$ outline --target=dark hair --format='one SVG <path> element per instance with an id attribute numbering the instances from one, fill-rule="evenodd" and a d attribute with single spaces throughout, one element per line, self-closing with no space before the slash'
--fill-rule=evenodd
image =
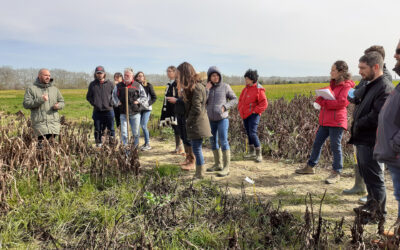
<path id="1" fill-rule="evenodd" d="M 123 74 L 120 72 L 116 72 L 114 75 L 114 80 L 117 76 L 118 78 L 121 77 L 123 78 Z"/>
<path id="2" fill-rule="evenodd" d="M 383 67 L 383 58 L 379 52 L 373 51 L 362 56 L 359 60 L 360 64 L 362 62 L 367 64 L 371 68 L 377 64 L 378 64 L 381 70 Z"/>
<path id="3" fill-rule="evenodd" d="M 177 79 L 178 89 L 183 89 L 183 96 L 185 101 L 189 100 L 196 85 L 200 81 L 199 77 L 194 68 L 191 64 L 187 62 L 184 62 L 178 66 L 177 69 L 178 76 Z"/>
<path id="4" fill-rule="evenodd" d="M 364 54 L 367 54 L 371 52 L 378 52 L 382 57 L 384 61 L 385 55 L 385 51 L 383 47 L 383 46 L 378 45 L 374 45 L 370 47 L 364 51 Z"/>
<path id="5" fill-rule="evenodd" d="M 348 66 L 346 62 L 341 60 L 339 60 L 334 63 L 336 69 L 339 73 L 339 78 L 337 79 L 335 79 L 335 83 L 337 84 L 346 80 L 349 80 L 351 77 L 351 75 L 348 70 Z"/>
<path id="6" fill-rule="evenodd" d="M 176 67 L 171 65 L 171 66 L 168 67 L 167 70 L 171 69 L 171 71 L 172 69 L 175 73 L 177 69 Z"/>
<path id="7" fill-rule="evenodd" d="M 244 76 L 246 79 L 246 77 L 253 81 L 253 83 L 256 83 L 258 80 L 259 74 L 258 76 L 257 70 L 248 69 L 245 74 Z"/>
<path id="8" fill-rule="evenodd" d="M 143 86 L 147 86 L 147 83 L 145 75 L 142 71 L 138 71 L 135 75 L 134 77 L 134 81 L 137 81 L 138 82 L 137 78 L 139 74 L 143 74 L 144 78 L 144 82 L 140 82 Z"/>

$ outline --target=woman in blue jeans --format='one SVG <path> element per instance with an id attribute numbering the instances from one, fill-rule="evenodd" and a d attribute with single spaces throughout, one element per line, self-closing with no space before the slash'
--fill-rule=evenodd
<path id="1" fill-rule="evenodd" d="M 202 152 L 202 143 L 204 138 L 211 137 L 211 131 L 206 109 L 206 103 L 207 99 L 205 86 L 201 82 L 200 78 L 191 64 L 184 62 L 178 66 L 177 71 L 178 75 L 177 79 L 178 89 L 183 89 L 183 98 L 185 106 L 185 113 L 187 137 L 192 142 L 192 149 L 196 159 L 196 171 L 194 179 L 202 179 L 204 176 L 204 160 Z"/>
<path id="2" fill-rule="evenodd" d="M 351 75 L 348 71 L 348 67 L 345 61 L 337 61 L 332 65 L 330 74 L 331 78 L 329 89 L 335 100 L 330 100 L 322 98 L 321 96 L 316 99 L 316 108 L 320 107 L 319 122 L 319 126 L 309 159 L 305 167 L 294 171 L 299 174 L 315 174 L 314 166 L 318 163 L 323 145 L 326 139 L 330 136 L 331 149 L 333 156 L 333 169 L 330 176 L 326 180 L 326 184 L 333 184 L 340 180 L 340 173 L 342 172 L 343 166 L 341 143 L 343 132 L 347 127 L 347 107 L 349 103 L 347 99 L 348 91 L 355 86 L 354 82 L 350 80 Z"/>
<path id="3" fill-rule="evenodd" d="M 237 97 L 230 86 L 222 81 L 222 76 L 217 67 L 213 66 L 208 69 L 207 75 L 208 81 L 206 86 L 207 92 L 207 112 L 210 122 L 212 137 L 211 136 L 212 149 L 214 157 L 214 165 L 206 170 L 210 172 L 217 171 L 217 175 L 221 177 L 229 175 L 230 160 L 231 156 L 230 152 L 230 148 L 228 140 L 228 132 L 229 126 L 228 111 L 237 104 Z"/>
<path id="4" fill-rule="evenodd" d="M 157 97 L 154 90 L 153 85 L 146 81 L 146 80 L 145 76 L 143 72 L 139 71 L 140 72 L 137 72 L 134 79 L 142 85 L 146 93 L 146 96 L 147 100 L 146 104 L 142 105 L 141 111 L 140 126 L 142 129 L 144 136 L 145 141 L 144 145 L 140 148 L 142 151 L 146 151 L 151 149 L 149 136 L 149 132 L 147 126 L 150 116 L 152 109 L 152 104 L 156 101 Z"/>

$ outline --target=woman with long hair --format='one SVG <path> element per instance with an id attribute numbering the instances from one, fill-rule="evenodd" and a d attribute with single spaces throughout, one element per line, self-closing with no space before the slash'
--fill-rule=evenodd
<path id="1" fill-rule="evenodd" d="M 142 129 L 144 136 L 145 141 L 144 145 L 140 148 L 142 151 L 146 151 L 151 149 L 149 136 L 149 132 L 147 126 L 150 116 L 152 109 L 152 104 L 156 101 L 157 97 L 155 93 L 154 89 L 151 83 L 147 82 L 147 81 L 143 72 L 139 71 L 135 75 L 134 79 L 142 85 L 145 91 L 147 99 L 146 105 L 142 105 L 141 111 L 140 126 Z"/>
<path id="2" fill-rule="evenodd" d="M 310 157 L 305 167 L 296 170 L 295 172 L 299 174 L 315 174 L 314 166 L 316 166 L 319 160 L 323 144 L 328 137 L 330 138 L 331 150 L 333 154 L 333 169 L 330 176 L 326 180 L 326 184 L 333 184 L 340 180 L 340 175 L 343 168 L 343 163 L 341 143 L 344 130 L 347 129 L 347 107 L 349 103 L 347 98 L 349 90 L 355 86 L 354 82 L 350 80 L 351 76 L 349 72 L 347 63 L 343 61 L 337 61 L 332 65 L 330 74 L 331 78 L 329 89 L 334 97 L 334 100 L 327 100 L 320 96 L 314 101 L 319 105 L 315 105 L 317 108 L 320 107 L 319 122 L 319 127 L 313 145 Z"/>
<path id="3" fill-rule="evenodd" d="M 117 128 L 119 128 L 121 123 L 120 120 L 120 113 L 119 109 L 121 109 L 117 106 L 115 106 L 113 107 L 114 111 L 114 115 L 115 119 Z M 118 83 L 123 82 L 123 77 L 122 73 L 118 72 L 117 71 L 114 75 L 114 86 L 116 87 Z"/>
<path id="4" fill-rule="evenodd" d="M 178 75 L 177 79 L 179 88 L 182 88 L 183 99 L 185 104 L 186 130 L 188 139 L 191 140 L 192 149 L 196 159 L 196 172 L 194 178 L 197 179 L 202 179 L 204 176 L 204 160 L 202 152 L 202 147 L 203 139 L 211 137 L 211 130 L 206 108 L 206 103 L 207 99 L 205 86 L 201 82 L 199 77 L 192 65 L 186 62 L 180 64 L 177 69 Z"/>

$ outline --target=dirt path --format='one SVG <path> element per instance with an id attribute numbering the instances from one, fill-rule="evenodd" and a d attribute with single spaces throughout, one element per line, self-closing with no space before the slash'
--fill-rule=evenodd
<path id="1" fill-rule="evenodd" d="M 337 184 L 329 185 L 325 184 L 324 180 L 329 174 L 329 170 L 319 168 L 316 175 L 298 175 L 294 173 L 294 170 L 302 165 L 296 164 L 287 164 L 277 161 L 266 160 L 258 164 L 252 161 L 232 161 L 231 166 L 231 172 L 229 176 L 220 178 L 211 173 L 206 174 L 207 178 L 212 178 L 223 185 L 228 185 L 230 191 L 233 195 L 237 195 L 241 193 L 241 186 L 246 176 L 255 181 L 255 191 L 257 196 L 263 200 L 270 200 L 277 204 L 280 199 L 284 208 L 300 216 L 305 212 L 304 198 L 308 191 L 313 194 L 313 203 L 318 204 L 326 188 L 327 192 L 322 211 L 323 217 L 338 220 L 344 216 L 349 230 L 349 228 L 354 219 L 353 207 L 359 206 L 356 201 L 362 196 L 356 195 L 342 195 L 342 189 L 351 188 L 354 182 L 353 169 L 345 169 L 341 179 Z M 143 167 L 155 167 L 156 161 L 160 164 L 177 164 L 183 161 L 184 157 L 177 155 L 173 155 L 169 153 L 174 147 L 173 141 L 163 141 L 152 139 L 151 144 L 154 149 L 140 154 L 140 161 Z M 397 204 L 393 195 L 393 188 L 391 178 L 387 171 L 385 174 L 387 189 L 387 205 L 388 213 L 386 227 L 392 225 L 397 217 Z M 212 165 L 213 161 L 212 150 L 203 148 L 206 165 L 207 168 Z M 254 190 L 253 186 L 245 182 L 245 190 L 247 194 L 254 195 Z M 367 225 L 367 232 L 373 233 L 376 229 L 376 225 Z M 186 176 L 189 178 L 195 173 L 187 172 Z M 314 205 L 314 210 L 317 210 L 319 206 Z"/>

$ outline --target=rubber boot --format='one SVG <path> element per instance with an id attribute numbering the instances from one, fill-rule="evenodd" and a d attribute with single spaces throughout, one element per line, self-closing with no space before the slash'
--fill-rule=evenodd
<path id="1" fill-rule="evenodd" d="M 255 162 L 259 163 L 262 162 L 262 152 L 261 147 L 257 147 L 259 148 L 255 148 L 256 154 Z"/>
<path id="2" fill-rule="evenodd" d="M 187 163 L 185 165 L 181 165 L 181 169 L 185 171 L 195 170 L 195 156 L 194 154 L 191 146 L 186 146 L 185 144 L 186 151 L 187 149 L 186 155 Z"/>
<path id="3" fill-rule="evenodd" d="M 211 167 L 207 168 L 207 172 L 221 171 L 222 169 L 221 162 L 222 164 L 222 154 L 221 149 L 217 149 L 212 151 L 213 152 L 214 160 L 214 165 Z"/>
<path id="4" fill-rule="evenodd" d="M 222 171 L 218 172 L 217 175 L 217 176 L 222 177 L 229 175 L 229 169 L 230 165 L 231 155 L 230 149 L 222 151 L 223 159 L 223 167 Z"/>
<path id="5" fill-rule="evenodd" d="M 256 158 L 256 154 L 254 145 L 249 145 L 249 149 L 248 154 L 247 154 L 243 157 L 246 159 L 252 159 Z"/>
<path id="6" fill-rule="evenodd" d="M 193 179 L 203 179 L 204 177 L 204 165 L 196 165 L 196 171 L 194 176 Z"/>
<path id="7" fill-rule="evenodd" d="M 343 194 L 351 195 L 354 194 L 361 194 L 361 195 L 366 193 L 366 187 L 364 181 L 359 172 L 359 168 L 357 164 L 355 164 L 354 168 L 355 178 L 355 182 L 354 186 L 350 189 L 347 189 L 343 190 Z"/>

